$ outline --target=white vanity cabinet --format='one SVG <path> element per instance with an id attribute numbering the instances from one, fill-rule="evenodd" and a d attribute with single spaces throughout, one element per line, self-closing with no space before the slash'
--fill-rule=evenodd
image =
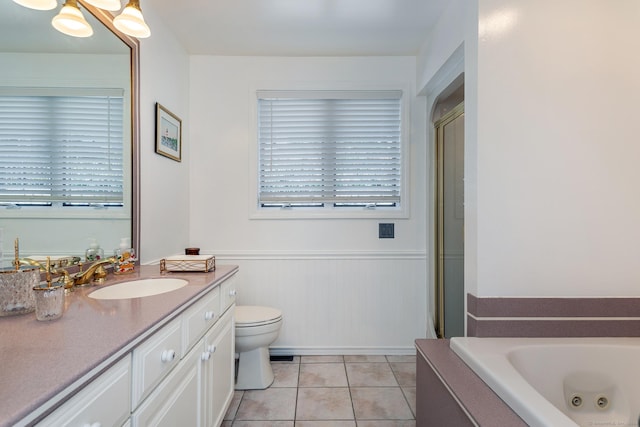
<path id="1" fill-rule="evenodd" d="M 188 426 L 213 427 L 220 425 L 233 396 L 235 367 L 234 353 L 235 349 L 233 311 L 235 294 L 226 282 L 236 279 L 233 275 L 200 299 L 169 324 L 157 332 L 133 352 L 133 392 L 134 396 L 131 427 L 156 426 L 174 427 L 180 425 Z M 163 362 L 163 357 L 175 348 L 176 343 L 181 343 L 180 352 L 175 351 L 175 359 Z M 179 362 L 179 353 L 185 355 Z M 221 295 L 232 295 L 224 299 Z"/>
<path id="2" fill-rule="evenodd" d="M 133 344 L 116 363 L 39 422 L 38 426 L 101 427 L 134 427 L 161 426 L 215 427 L 220 426 L 234 393 L 235 364 L 235 344 L 234 313 L 236 275 L 232 274 L 181 312 L 170 315 L 171 319 L 137 344 Z"/>
<path id="3" fill-rule="evenodd" d="M 92 427 L 122 426 L 130 417 L 130 408 L 131 358 L 129 353 L 80 392 L 68 400 L 43 420 L 36 425 L 40 427 L 46 426 L 57 427 L 65 426 Z"/>

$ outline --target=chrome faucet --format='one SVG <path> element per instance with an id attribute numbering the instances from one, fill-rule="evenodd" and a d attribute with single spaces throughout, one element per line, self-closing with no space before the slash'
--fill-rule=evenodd
<path id="1" fill-rule="evenodd" d="M 95 262 L 84 272 L 81 271 L 76 274 L 73 279 L 73 284 L 76 286 L 84 285 L 89 283 L 93 281 L 100 284 L 105 282 L 107 276 L 107 272 L 104 268 L 104 265 L 109 264 L 114 264 L 118 260 L 114 257 L 109 257 Z"/>

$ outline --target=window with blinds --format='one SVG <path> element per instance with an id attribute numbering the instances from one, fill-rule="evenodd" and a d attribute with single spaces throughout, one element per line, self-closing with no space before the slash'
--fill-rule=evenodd
<path id="1" fill-rule="evenodd" d="M 259 179 L 258 202 L 260 207 L 363 207 L 367 208 L 398 207 L 400 203 L 402 176 L 402 129 L 401 91 L 258 91 L 258 109 Z"/>
<path id="2" fill-rule="evenodd" d="M 65 96 L 50 88 L 8 88 L 0 91 L 0 203 L 33 206 L 83 206 L 90 205 L 123 206 L 123 124 L 124 104 L 123 91 L 119 89 L 64 89 Z"/>

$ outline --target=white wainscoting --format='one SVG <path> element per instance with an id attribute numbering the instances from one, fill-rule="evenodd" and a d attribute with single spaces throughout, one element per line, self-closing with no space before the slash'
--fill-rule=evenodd
<path id="1" fill-rule="evenodd" d="M 404 251 L 394 252 L 357 253 L 343 252 L 338 253 L 316 252 L 294 253 L 218 253 L 202 251 L 216 255 L 216 264 L 237 264 L 240 268 L 239 273 L 237 304 L 242 305 L 266 305 L 282 309 L 284 320 L 280 336 L 271 348 L 272 354 L 320 355 L 339 354 L 415 354 L 414 343 L 415 338 L 433 337 L 431 332 L 427 333 L 427 270 L 425 253 Z"/>

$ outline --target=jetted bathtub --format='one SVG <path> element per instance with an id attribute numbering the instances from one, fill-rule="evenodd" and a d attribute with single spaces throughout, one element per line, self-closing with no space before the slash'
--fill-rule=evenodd
<path id="1" fill-rule="evenodd" d="M 640 406 L 640 338 L 485 338 L 462 337 L 450 339 L 450 347 L 470 368 L 528 424 L 533 427 L 618 426 L 639 426 Z"/>

